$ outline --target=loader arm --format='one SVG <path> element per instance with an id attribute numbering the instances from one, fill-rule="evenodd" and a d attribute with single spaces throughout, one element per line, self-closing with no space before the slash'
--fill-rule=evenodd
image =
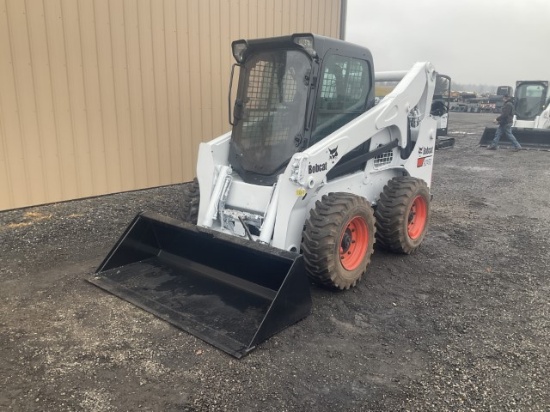
<path id="1" fill-rule="evenodd" d="M 428 129 L 428 141 L 435 145 L 435 131 L 429 113 L 435 81 L 435 71 L 429 63 L 417 63 L 403 78 L 396 88 L 376 106 L 352 121 L 313 146 L 300 153 L 294 155 L 285 172 L 285 177 L 296 186 L 309 190 L 313 190 L 325 183 L 327 174 L 343 156 L 361 144 L 378 134 L 389 135 L 392 140 L 396 140 L 399 148 L 404 149 L 408 144 L 408 135 L 409 115 L 415 107 L 419 112 L 419 126 Z M 338 155 L 336 159 L 332 153 L 336 146 Z"/>

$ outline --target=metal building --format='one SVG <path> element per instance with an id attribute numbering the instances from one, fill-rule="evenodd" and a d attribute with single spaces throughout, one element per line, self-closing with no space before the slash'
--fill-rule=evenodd
<path id="1" fill-rule="evenodd" d="M 301 32 L 311 32 L 342 39 L 346 0 L 0 0 L 0 211 L 9 209 L 182 182 L 194 178 L 198 144 L 228 131 L 227 98 L 229 73 L 232 62 L 230 43 L 234 39 L 266 37 Z"/>

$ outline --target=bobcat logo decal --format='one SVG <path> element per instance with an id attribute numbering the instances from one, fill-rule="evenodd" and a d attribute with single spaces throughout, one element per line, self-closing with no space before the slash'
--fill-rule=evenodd
<path id="1" fill-rule="evenodd" d="M 336 148 L 332 149 L 329 148 L 329 159 L 332 160 L 336 159 L 338 156 L 338 145 Z"/>
<path id="2" fill-rule="evenodd" d="M 418 155 L 421 156 L 432 155 L 433 153 L 433 147 L 419 147 L 418 151 Z"/>

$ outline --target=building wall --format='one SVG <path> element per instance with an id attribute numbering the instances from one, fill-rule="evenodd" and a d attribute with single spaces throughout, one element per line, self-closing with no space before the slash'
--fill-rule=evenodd
<path id="1" fill-rule="evenodd" d="M 0 210 L 8 209 L 188 181 L 194 177 L 198 144 L 228 131 L 227 97 L 230 68 L 233 61 L 229 44 L 234 39 L 264 37 L 301 32 L 313 32 L 333 37 L 340 37 L 341 12 L 346 0 L 0 0 Z"/>

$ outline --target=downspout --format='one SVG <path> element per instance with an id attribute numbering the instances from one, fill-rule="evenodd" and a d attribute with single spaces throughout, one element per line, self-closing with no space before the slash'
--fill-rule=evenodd
<path id="1" fill-rule="evenodd" d="M 347 0 L 341 0 L 340 21 L 340 31 L 339 36 L 340 40 L 345 40 L 346 28 L 347 7 Z"/>

